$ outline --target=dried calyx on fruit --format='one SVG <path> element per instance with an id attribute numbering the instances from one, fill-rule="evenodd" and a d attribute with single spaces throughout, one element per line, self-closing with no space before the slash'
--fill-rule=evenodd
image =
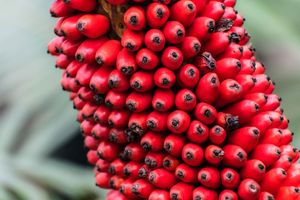
<path id="1" fill-rule="evenodd" d="M 299 151 L 291 145 L 293 134 L 288 128 L 289 121 L 280 106 L 281 98 L 273 93 L 275 84 L 265 73 L 265 66 L 255 58 L 255 50 L 249 42 L 250 35 L 243 27 L 244 19 L 234 8 L 237 0 L 181 0 L 177 1 L 163 0 L 56 0 L 51 7 L 51 15 L 58 19 L 53 30 L 57 36 L 49 42 L 48 51 L 51 55 L 57 56 L 56 67 L 62 70 L 61 87 L 70 93 L 70 99 L 78 113 L 76 120 L 80 123 L 85 145 L 89 150 L 87 154 L 88 161 L 95 166 L 94 170 L 97 187 L 110 189 L 105 200 L 145 199 L 154 200 L 233 200 L 240 199 L 245 200 L 300 199 L 300 176 Z"/>

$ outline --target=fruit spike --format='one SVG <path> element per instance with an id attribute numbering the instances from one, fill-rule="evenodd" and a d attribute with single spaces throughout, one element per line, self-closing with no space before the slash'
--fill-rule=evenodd
<path id="1" fill-rule="evenodd" d="M 273 93 L 276 84 L 265 73 L 265 66 L 255 58 L 255 49 L 249 42 L 250 36 L 243 27 L 244 19 L 234 8 L 236 0 L 104 0 L 55 0 L 50 9 L 50 14 L 58 19 L 53 30 L 57 36 L 49 42 L 48 53 L 57 57 L 55 66 L 62 71 L 61 87 L 70 94 L 70 99 L 78 112 L 77 120 L 80 124 L 85 146 L 89 149 L 87 159 L 94 167 L 96 186 L 109 189 L 106 200 L 146 199 L 153 200 L 234 200 L 238 199 L 245 200 L 300 199 L 300 166 L 297 162 L 300 155 L 299 151 L 291 145 L 293 134 L 288 127 L 289 121 L 280 106 L 281 98 Z"/>

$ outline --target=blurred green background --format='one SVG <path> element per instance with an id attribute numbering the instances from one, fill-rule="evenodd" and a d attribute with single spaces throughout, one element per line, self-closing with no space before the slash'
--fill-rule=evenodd
<path id="1" fill-rule="evenodd" d="M 28 1 L 16 0 L 0 0 L 0 22 L 1 26 L 0 37 L 0 81 L 0 200 L 56 200 L 69 199 L 74 200 L 79 199 L 86 200 L 103 199 L 101 192 L 94 186 L 93 173 L 86 163 L 78 126 L 75 120 L 75 114 L 66 94 L 61 91 L 59 80 L 62 73 L 54 68 L 54 59 L 45 53 L 48 41 L 54 36 L 52 29 L 55 19 L 51 19 L 48 11 L 52 1 L 32 0 Z M 247 18 L 246 25 L 252 37 L 252 41 L 257 50 L 257 54 L 260 59 L 267 67 L 268 73 L 277 84 L 277 92 L 283 99 L 283 106 L 285 113 L 291 120 L 290 127 L 296 134 L 294 142 L 296 146 L 300 147 L 300 122 L 300 94 L 300 23 L 298 12 L 300 5 L 300 0 L 275 1 L 271 0 L 239 0 L 237 9 Z"/>

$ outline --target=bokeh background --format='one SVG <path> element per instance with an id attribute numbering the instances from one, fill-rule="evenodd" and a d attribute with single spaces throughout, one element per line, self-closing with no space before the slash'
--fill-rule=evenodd
<path id="1" fill-rule="evenodd" d="M 75 121 L 75 114 L 66 94 L 62 92 L 59 83 L 61 72 L 54 68 L 54 59 L 46 54 L 46 44 L 54 35 L 52 29 L 54 22 L 50 17 L 48 10 L 52 1 L 34 0 L 27 1 L 21 0 L 0 0 L 0 153 L 0 200 L 7 200 L 86 200 L 103 199 L 103 192 L 95 187 L 92 172 L 86 162 L 78 124 Z M 271 0 L 238 0 L 238 10 L 247 18 L 246 25 L 252 37 L 252 41 L 257 50 L 258 57 L 267 67 L 268 73 L 277 84 L 277 92 L 283 99 L 283 106 L 285 113 L 290 119 L 290 127 L 295 133 L 294 144 L 300 148 L 300 23 L 299 16 L 300 0 L 275 1 Z"/>

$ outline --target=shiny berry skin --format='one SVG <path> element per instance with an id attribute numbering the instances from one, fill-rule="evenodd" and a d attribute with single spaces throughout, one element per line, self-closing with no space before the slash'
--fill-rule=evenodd
<path id="1" fill-rule="evenodd" d="M 220 173 L 221 183 L 222 187 L 229 189 L 236 189 L 238 186 L 240 182 L 240 177 L 239 173 L 235 170 L 231 168 L 224 168 Z"/>
<path id="2" fill-rule="evenodd" d="M 186 131 L 189 127 L 191 120 L 189 115 L 185 112 L 180 110 L 176 110 L 169 114 L 168 118 L 167 119 L 167 126 L 169 130 L 173 133 L 177 134 L 181 134 Z"/>
<path id="3" fill-rule="evenodd" d="M 185 163 L 191 166 L 199 166 L 203 163 L 204 159 L 204 153 L 202 147 L 199 146 L 195 144 L 191 143 L 188 143 L 183 147 L 182 152 L 182 158 Z"/>
<path id="4" fill-rule="evenodd" d="M 259 195 L 260 191 L 260 187 L 258 183 L 251 179 L 244 179 L 239 186 L 238 190 L 238 194 L 241 199 L 244 200 L 250 200 L 257 199 Z"/>
<path id="5" fill-rule="evenodd" d="M 223 148 L 224 151 L 224 155 L 223 162 L 226 166 L 236 168 L 240 168 L 244 165 L 247 160 L 247 154 L 243 149 L 238 146 L 234 145 L 227 145 Z"/>

